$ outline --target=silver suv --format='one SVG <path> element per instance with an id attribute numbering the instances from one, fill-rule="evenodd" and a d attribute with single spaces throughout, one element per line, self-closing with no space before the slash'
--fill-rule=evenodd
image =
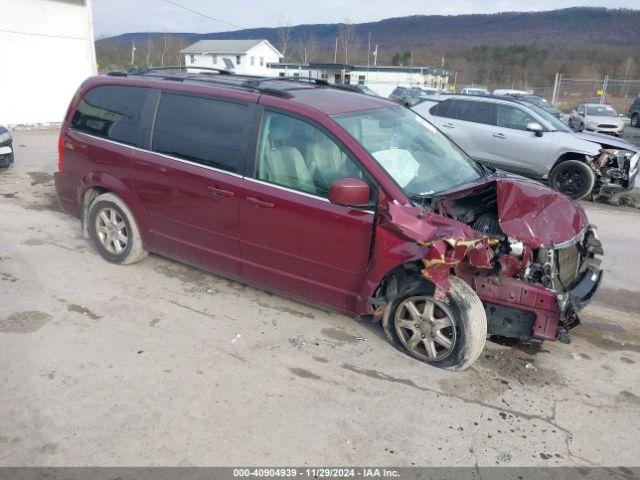
<path id="1" fill-rule="evenodd" d="M 449 96 L 427 99 L 411 108 L 438 127 L 474 159 L 489 166 L 539 180 L 548 180 L 551 187 L 574 199 L 580 199 L 590 194 L 594 195 L 617 192 L 632 189 L 638 171 L 639 149 L 630 143 L 607 135 L 585 132 L 575 133 L 559 120 L 542 109 L 527 102 L 500 97 Z"/>

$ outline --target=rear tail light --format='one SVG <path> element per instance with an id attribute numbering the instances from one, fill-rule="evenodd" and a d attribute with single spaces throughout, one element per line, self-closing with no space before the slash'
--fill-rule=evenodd
<path id="1" fill-rule="evenodd" d="M 63 159 L 64 143 L 62 135 L 59 136 L 58 145 L 58 162 L 57 167 L 58 165 L 58 171 L 61 172 L 63 171 Z"/>

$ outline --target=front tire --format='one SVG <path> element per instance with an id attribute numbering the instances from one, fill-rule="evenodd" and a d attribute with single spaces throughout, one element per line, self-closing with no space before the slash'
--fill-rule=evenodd
<path id="1" fill-rule="evenodd" d="M 467 283 L 456 277 L 451 276 L 451 290 L 447 293 L 448 304 L 436 299 L 433 294 L 435 288 L 423 278 L 410 279 L 402 286 L 398 295 L 389 303 L 383 318 L 383 327 L 388 340 L 399 349 L 416 359 L 434 366 L 450 370 L 465 370 L 479 357 L 484 347 L 487 333 L 487 321 L 484 308 L 476 293 Z"/>
<path id="2" fill-rule="evenodd" d="M 551 172 L 549 176 L 549 182 L 551 187 L 570 198 L 577 200 L 584 198 L 592 191 L 595 184 L 595 176 L 593 170 L 585 163 L 579 160 L 567 160 L 557 165 Z"/>
<path id="3" fill-rule="evenodd" d="M 144 248 L 139 229 L 132 213 L 124 201 L 113 193 L 106 193 L 96 197 L 89 207 L 88 224 L 89 234 L 101 256 L 110 262 L 120 264 L 129 264 L 137 262 L 146 257 L 148 253 Z"/>

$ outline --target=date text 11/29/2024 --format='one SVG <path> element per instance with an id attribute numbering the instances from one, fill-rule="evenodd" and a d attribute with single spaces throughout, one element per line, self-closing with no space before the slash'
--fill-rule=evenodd
<path id="1" fill-rule="evenodd" d="M 252 477 L 277 478 L 295 478 L 297 477 L 308 478 L 399 478 L 399 472 L 395 469 L 367 467 L 359 468 L 326 468 L 319 467 L 315 468 L 239 468 L 233 469 L 233 478 Z"/>

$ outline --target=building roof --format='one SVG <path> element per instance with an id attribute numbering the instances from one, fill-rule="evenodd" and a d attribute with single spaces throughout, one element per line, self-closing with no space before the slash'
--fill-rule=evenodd
<path id="1" fill-rule="evenodd" d="M 356 65 L 337 63 L 311 63 L 307 64 L 287 63 L 267 63 L 267 67 L 273 69 L 300 69 L 323 70 L 343 70 L 346 72 L 375 72 L 406 73 L 431 74 L 433 75 L 454 77 L 456 71 L 442 69 L 437 67 L 425 66 L 401 67 L 403 66 L 378 66 Z"/>
<path id="2" fill-rule="evenodd" d="M 279 54 L 279 51 L 265 39 L 248 39 L 244 40 L 201 40 L 180 51 L 184 54 L 202 54 L 206 53 L 225 54 L 234 54 L 232 55 L 244 54 L 249 50 L 258 45 L 265 42 Z"/>

